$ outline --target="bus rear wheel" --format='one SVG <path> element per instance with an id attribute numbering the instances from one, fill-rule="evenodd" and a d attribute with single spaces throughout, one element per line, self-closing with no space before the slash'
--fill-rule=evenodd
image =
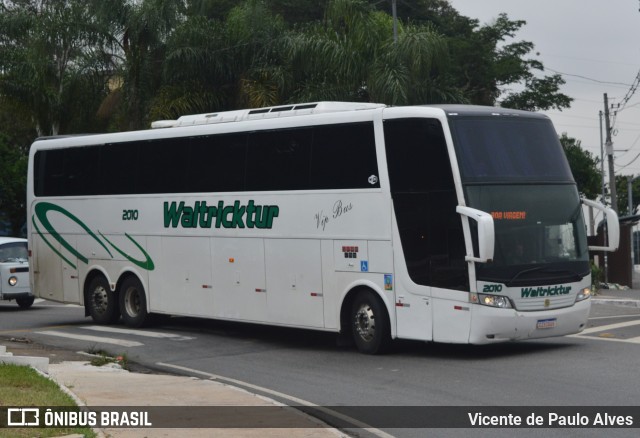
<path id="1" fill-rule="evenodd" d="M 385 352 L 391 343 L 389 318 L 388 318 L 385 307 L 381 300 L 371 292 L 367 291 L 360 291 L 352 303 L 351 319 L 353 339 L 359 351 L 366 354 L 380 354 Z"/>
<path id="2" fill-rule="evenodd" d="M 142 327 L 148 322 L 149 318 L 144 289 L 140 281 L 136 277 L 130 276 L 125 279 L 122 283 L 119 294 L 120 298 L 120 307 L 124 324 L 130 327 L 135 328 Z"/>
<path id="3" fill-rule="evenodd" d="M 101 275 L 97 275 L 90 282 L 87 290 L 86 303 L 87 309 L 89 314 L 96 323 L 101 324 L 111 324 L 116 322 L 120 316 L 116 297 L 105 277 Z"/>

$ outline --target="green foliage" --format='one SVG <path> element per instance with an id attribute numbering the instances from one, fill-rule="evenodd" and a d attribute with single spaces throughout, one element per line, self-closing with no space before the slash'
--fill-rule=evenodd
<path id="1" fill-rule="evenodd" d="M 128 369 L 128 358 L 126 354 L 111 356 L 108 352 L 101 350 L 89 352 L 94 356 L 90 362 L 92 366 L 96 366 L 98 367 L 110 364 L 114 364 L 119 366 L 123 369 Z"/>
<path id="2" fill-rule="evenodd" d="M 480 26 L 478 20 L 460 15 L 446 0 L 419 0 L 398 3 L 398 39 L 394 41 L 391 3 L 374 0 L 112 0 L 22 1 L 0 0 L 0 121 L 6 132 L 0 139 L 0 176 L 2 208 L 17 228 L 24 222 L 24 189 L 27 147 L 35 136 L 146 128 L 152 120 L 171 119 L 188 114 L 319 100 L 373 101 L 395 105 L 437 103 L 466 103 L 494 105 L 531 110 L 569 107 L 571 99 L 559 91 L 564 82 L 559 75 L 543 76 L 544 65 L 533 56 L 534 43 L 515 39 L 525 22 L 499 15 L 493 23 Z M 581 191 L 589 197 L 599 192 L 594 182 L 592 157 L 579 154 L 579 144 L 565 148 Z M 517 83 L 519 92 L 509 92 Z"/>
<path id="3" fill-rule="evenodd" d="M 561 143 L 568 161 L 579 191 L 584 196 L 589 199 L 595 199 L 602 193 L 602 174 L 600 170 L 600 159 L 594 156 L 589 152 L 582 149 L 580 141 L 570 137 L 564 132 L 559 139 Z"/>
<path id="4" fill-rule="evenodd" d="M 530 110 L 567 107 L 571 100 L 559 91 L 563 81 L 558 75 L 539 77 L 543 67 L 539 61 L 528 58 L 534 47 L 532 42 L 513 40 L 524 23 L 500 14 L 492 24 L 480 26 L 477 20 L 462 16 L 445 0 L 420 0 L 398 3 L 399 31 L 398 42 L 393 41 L 390 3 L 371 0 L 247 0 L 240 2 L 225 0 L 87 0 L 67 0 L 63 2 L 5 1 L 0 19 L 0 57 L 4 75 L 0 76 L 0 92 L 30 116 L 38 135 L 103 130 L 108 126 L 116 130 L 144 128 L 153 119 L 174 117 L 187 113 L 271 105 L 296 101 L 330 99 L 385 102 L 390 104 L 469 103 L 506 106 Z M 504 91 L 517 82 L 525 87 L 520 93 L 508 93 Z"/>
<path id="5" fill-rule="evenodd" d="M 0 132 L 0 212 L 11 223 L 13 236 L 20 237 L 20 230 L 26 219 L 26 184 L 28 157 L 23 151 L 11 144 L 8 137 Z"/>
<path id="6" fill-rule="evenodd" d="M 559 92 L 560 88 L 565 82 L 560 75 L 547 76 L 549 77 L 539 78 L 531 76 L 526 77 L 525 80 L 526 89 L 520 92 L 510 94 L 502 100 L 501 105 L 502 107 L 532 111 L 569 108 L 573 99 Z"/>
<path id="7" fill-rule="evenodd" d="M 96 26 L 95 19 L 84 0 L 74 0 L 47 2 L 32 0 L 20 2 L 3 1 L 0 19 L 0 96 L 29 116 L 38 135 L 55 135 L 62 132 L 79 115 L 87 113 L 87 105 L 90 101 L 95 105 L 97 99 L 87 99 L 86 95 L 99 95 L 104 89 L 104 81 L 95 79 L 104 70 L 103 61 L 96 48 L 100 47 L 102 35 Z M 88 86 L 91 91 L 85 94 Z"/>
<path id="8" fill-rule="evenodd" d="M 61 407 L 66 406 L 73 407 L 77 405 L 70 396 L 61 390 L 53 380 L 43 376 L 30 367 L 10 364 L 0 364 L 0 392 L 3 406 L 20 406 Z M 15 438 L 46 437 L 57 437 L 71 435 L 92 438 L 96 436 L 95 432 L 89 427 L 58 427 L 36 428 L 31 427 L 27 428 L 10 428 L 11 434 L 5 433 L 1 436 L 10 436 Z"/>
<path id="9" fill-rule="evenodd" d="M 636 180 L 632 182 L 632 210 L 629 212 L 629 191 L 628 182 L 635 177 L 632 175 L 616 175 L 617 203 L 619 215 L 624 216 L 635 213 L 640 203 L 640 179 Z"/>
<path id="10" fill-rule="evenodd" d="M 604 273 L 603 269 L 597 266 L 591 261 L 591 272 L 592 292 L 596 294 L 599 290 L 600 286 L 604 279 Z"/>

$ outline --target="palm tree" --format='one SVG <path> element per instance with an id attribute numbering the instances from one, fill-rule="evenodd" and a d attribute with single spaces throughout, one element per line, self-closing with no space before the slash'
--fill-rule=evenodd
<path id="1" fill-rule="evenodd" d="M 103 70 L 102 60 L 94 49 L 101 46 L 102 36 L 85 1 L 73 0 L 49 2 L 33 0 L 29 2 L 0 2 L 0 95 L 7 101 L 29 114 L 38 136 L 58 134 L 66 123 L 77 114 L 77 92 L 87 86 L 91 88 L 90 94 L 101 93 L 103 89 L 101 74 Z M 81 109 L 86 112 L 86 107 Z"/>
<path id="2" fill-rule="evenodd" d="M 448 57 L 445 39 L 427 25 L 400 25 L 398 41 L 394 41 L 392 19 L 387 13 L 374 11 L 365 0 L 331 0 L 329 4 L 323 22 L 311 25 L 300 32 L 291 33 L 287 45 L 289 59 L 295 86 L 290 99 L 301 101 L 326 100 L 354 100 L 373 101 L 397 105 L 436 102 L 459 102 L 464 100 L 461 91 L 444 85 L 438 79 L 438 69 L 446 64 Z"/>
<path id="3" fill-rule="evenodd" d="M 93 9 L 103 27 L 104 34 L 109 35 L 113 85 L 111 97 L 106 103 L 116 102 L 112 107 L 120 112 L 121 124 L 120 128 L 129 129 L 138 129 L 148 126 L 150 103 L 161 85 L 162 73 L 162 64 L 165 56 L 167 42 L 177 26 L 185 20 L 186 5 L 184 0 L 111 0 L 107 2 L 100 0 L 93 0 Z"/>
<path id="4" fill-rule="evenodd" d="M 263 0 L 250 0 L 231 9 L 225 20 L 210 20 L 203 16 L 192 16 L 179 26 L 169 40 L 163 71 L 164 83 L 152 105 L 152 115 L 157 118 L 173 118 L 182 114 L 246 107 L 256 107 L 274 105 L 282 101 L 281 91 L 286 81 L 282 65 L 283 52 L 278 48 L 286 29 L 282 18 L 272 14 Z"/>

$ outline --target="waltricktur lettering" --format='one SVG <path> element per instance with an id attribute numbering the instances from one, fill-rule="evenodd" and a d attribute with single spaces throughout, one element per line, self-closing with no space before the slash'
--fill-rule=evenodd
<path id="1" fill-rule="evenodd" d="M 565 286 L 560 285 L 551 287 L 523 288 L 521 290 L 521 298 L 537 297 L 541 297 L 563 295 L 568 295 L 571 291 L 571 286 Z"/>
<path id="2" fill-rule="evenodd" d="M 193 206 L 185 205 L 184 201 L 178 202 L 164 202 L 164 228 L 172 227 L 193 228 L 249 228 L 272 229 L 274 218 L 279 216 L 279 206 L 256 205 L 252 199 L 245 205 L 241 205 L 240 201 L 236 201 L 231 205 L 225 205 L 223 201 L 219 201 L 217 206 L 209 206 L 206 201 L 196 201 Z"/>

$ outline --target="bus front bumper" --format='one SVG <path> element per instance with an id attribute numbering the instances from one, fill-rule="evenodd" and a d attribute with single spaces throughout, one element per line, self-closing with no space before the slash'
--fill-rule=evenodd
<path id="1" fill-rule="evenodd" d="M 521 312 L 513 309 L 505 309 L 489 307 L 481 305 L 473 305 L 472 310 L 469 343 L 474 344 L 486 344 L 500 342 L 561 336 L 578 333 L 585 329 L 591 305 L 591 299 L 578 302 L 571 307 L 542 311 Z"/>

